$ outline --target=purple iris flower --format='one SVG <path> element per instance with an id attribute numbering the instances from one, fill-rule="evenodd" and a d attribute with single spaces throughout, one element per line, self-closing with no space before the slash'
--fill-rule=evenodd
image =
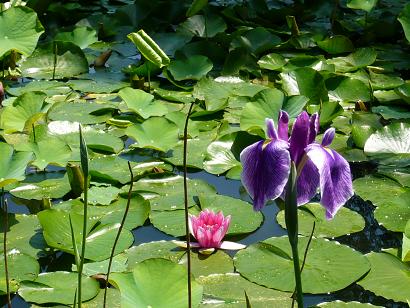
<path id="1" fill-rule="evenodd" d="M 241 153 L 240 158 L 243 166 L 242 179 L 243 184 L 254 201 L 254 210 L 260 210 L 268 200 L 280 197 L 284 199 L 286 186 L 290 172 L 291 160 L 296 164 L 298 176 L 297 181 L 297 205 L 302 205 L 310 201 L 316 193 L 318 187 L 320 187 L 321 195 L 321 204 L 326 208 L 326 219 L 332 219 L 337 212 L 353 194 L 351 175 L 349 164 L 341 155 L 328 147 L 334 139 L 335 129 L 330 127 L 324 134 L 321 144 L 314 141 L 319 131 L 319 117 L 317 112 L 310 117 L 304 110 L 297 118 L 294 123 L 290 138 L 288 136 L 288 129 L 289 115 L 284 111 L 280 111 L 277 130 L 272 119 L 266 119 L 268 139 L 257 142 L 245 148 Z"/>

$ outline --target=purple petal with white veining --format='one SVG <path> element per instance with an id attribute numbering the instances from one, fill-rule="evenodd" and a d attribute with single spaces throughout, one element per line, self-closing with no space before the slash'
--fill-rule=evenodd
<path id="1" fill-rule="evenodd" d="M 282 109 L 279 114 L 278 125 L 278 135 L 279 139 L 281 139 L 285 141 L 288 141 L 288 129 L 289 117 L 286 111 L 282 111 Z"/>
<path id="2" fill-rule="evenodd" d="M 306 153 L 318 169 L 320 175 L 321 203 L 326 209 L 326 219 L 332 219 L 337 212 L 353 194 L 352 182 L 350 168 L 348 162 L 339 154 L 335 150 L 327 149 L 318 144 L 311 144 L 306 148 Z"/>
<path id="3" fill-rule="evenodd" d="M 334 138 L 335 134 L 335 130 L 334 128 L 330 128 L 325 131 L 322 141 L 322 146 L 329 146 L 332 142 Z"/>
<path id="4" fill-rule="evenodd" d="M 289 148 L 292 161 L 294 161 L 297 167 L 305 152 L 305 149 L 308 144 L 308 137 L 310 125 L 310 119 L 308 114 L 304 110 L 297 118 L 293 126 L 291 135 L 290 140 L 290 144 Z"/>
<path id="5" fill-rule="evenodd" d="M 305 164 L 298 177 L 297 182 L 297 202 L 298 206 L 308 203 L 315 195 L 320 182 L 319 172 L 313 162 L 309 159 L 307 159 Z"/>
<path id="6" fill-rule="evenodd" d="M 319 132 L 320 125 L 319 121 L 319 117 L 318 113 L 314 113 L 310 118 L 309 132 L 308 135 L 308 144 L 312 143 L 315 139 L 317 135 Z"/>
<path id="7" fill-rule="evenodd" d="M 265 121 L 267 128 L 267 134 L 268 138 L 270 138 L 274 140 L 277 140 L 278 138 L 278 134 L 275 127 L 274 122 L 272 119 L 268 118 L 266 118 Z"/>
<path id="8" fill-rule="evenodd" d="M 263 140 L 249 146 L 242 151 L 240 157 L 243 168 L 242 177 L 242 182 L 249 194 L 253 198 L 254 204 L 254 210 L 258 211 L 263 207 L 268 200 L 276 198 L 280 196 L 287 182 L 290 170 L 290 157 L 287 142 L 280 140 L 272 141 L 265 145 Z"/>

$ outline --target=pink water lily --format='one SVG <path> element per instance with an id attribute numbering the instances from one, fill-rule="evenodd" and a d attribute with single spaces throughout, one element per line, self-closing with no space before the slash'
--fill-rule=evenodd
<path id="1" fill-rule="evenodd" d="M 268 140 L 259 141 L 244 149 L 240 156 L 243 167 L 242 182 L 253 200 L 255 210 L 260 210 L 269 199 L 284 198 L 285 194 L 285 188 L 289 175 L 292 160 L 298 168 L 297 189 L 297 202 L 299 206 L 310 201 L 316 193 L 317 188 L 320 187 L 321 193 L 321 204 L 325 207 L 327 220 L 333 218 L 336 213 L 353 194 L 351 174 L 348 162 L 339 154 L 328 147 L 334 139 L 335 133 L 334 127 L 325 131 L 321 144 L 314 141 L 319 131 L 319 117 L 317 113 L 310 116 L 304 111 L 296 118 L 290 137 L 288 135 L 288 126 L 289 118 L 287 112 L 281 111 L 279 117 L 277 130 L 272 119 L 266 119 Z"/>
<path id="2" fill-rule="evenodd" d="M 225 217 L 221 211 L 217 213 L 210 209 L 206 209 L 201 211 L 198 216 L 190 215 L 189 218 L 189 228 L 191 233 L 198 242 L 190 242 L 191 247 L 200 248 L 200 252 L 207 253 L 211 253 L 216 249 L 220 248 L 221 249 L 236 250 L 245 248 L 245 245 L 227 241 L 221 241 L 226 234 L 230 224 L 231 216 L 229 215 Z M 179 246 L 186 247 L 186 242 L 174 241 Z"/>

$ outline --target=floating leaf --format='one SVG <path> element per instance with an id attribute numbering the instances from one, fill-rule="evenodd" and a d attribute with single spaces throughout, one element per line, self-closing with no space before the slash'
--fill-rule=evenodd
<path id="1" fill-rule="evenodd" d="M 342 289 L 348 286 L 363 276 L 370 268 L 370 264 L 364 256 L 347 246 L 342 245 L 322 239 L 312 239 L 302 276 L 303 292 L 315 294 L 330 292 Z M 281 237 L 277 238 L 273 237 L 266 240 L 249 246 L 245 249 L 238 252 L 234 257 L 235 266 L 242 276 L 258 284 L 284 291 L 293 291 L 295 287 L 294 279 L 293 264 L 292 259 L 278 253 L 278 249 L 288 255 L 291 255 L 291 249 L 287 237 Z M 299 255 L 302 259 L 308 238 L 304 237 L 299 237 Z M 349 267 L 349 271 L 345 270 Z"/>
<path id="2" fill-rule="evenodd" d="M 110 282 L 120 289 L 121 295 L 121 307 L 165 307 L 184 308 L 187 304 L 187 277 L 186 268 L 164 259 L 149 259 L 135 265 L 132 273 L 113 273 L 110 277 Z M 194 279 L 191 284 L 192 288 L 192 306 L 197 307 L 202 297 L 202 287 Z M 161 290 L 161 296 L 158 296 L 158 290 Z"/>
<path id="3" fill-rule="evenodd" d="M 362 303 L 354 301 L 348 302 L 344 302 L 339 300 L 335 300 L 337 301 L 327 302 L 321 303 L 313 307 L 337 308 L 362 308 L 381 307 L 383 306 L 378 306 L 372 305 L 368 303 Z"/>
<path id="4" fill-rule="evenodd" d="M 335 35 L 324 40 L 320 41 L 317 43 L 319 47 L 325 51 L 330 54 L 335 54 L 348 52 L 352 52 L 354 49 L 353 43 L 351 41 L 348 37 L 341 35 Z"/>
<path id="5" fill-rule="evenodd" d="M 362 148 L 364 147 L 367 140 L 376 130 L 382 127 L 381 121 L 380 123 L 381 118 L 376 114 L 365 112 L 354 112 L 352 115 L 352 128 L 351 135 L 354 142 L 357 147 Z"/>
<path id="6" fill-rule="evenodd" d="M 406 264 L 402 262 L 396 257 L 387 253 L 380 253 L 372 252 L 366 255 L 371 265 L 371 270 L 363 279 L 358 282 L 359 285 L 368 290 L 374 293 L 378 296 L 380 296 L 397 301 L 405 302 L 409 298 L 410 290 L 410 267 Z"/>
<path id="7" fill-rule="evenodd" d="M 278 70 L 282 68 L 286 63 L 285 59 L 282 55 L 278 54 L 272 53 L 261 57 L 259 61 L 257 62 L 260 67 L 264 69 L 274 70 Z"/>
<path id="8" fill-rule="evenodd" d="M 395 196 L 389 191 L 385 191 L 388 197 L 383 204 L 380 204 L 375 211 L 374 215 L 377 221 L 387 229 L 391 231 L 398 232 L 404 232 L 407 221 L 410 220 L 410 192 L 408 191 L 397 196 Z"/>
<path id="9" fill-rule="evenodd" d="M 179 30 L 184 33 L 190 33 L 196 36 L 204 38 L 209 38 L 213 37 L 217 34 L 226 30 L 227 26 L 223 19 L 216 15 L 209 15 L 209 14 L 205 16 L 201 15 L 197 15 L 190 17 L 184 22 L 179 25 Z"/>
<path id="10" fill-rule="evenodd" d="M 71 217 L 74 232 L 77 243 L 77 247 L 81 247 L 81 239 L 80 235 L 82 231 L 83 216 L 76 213 L 70 213 L 52 209 L 39 212 L 38 217 L 43 228 L 44 238 L 50 246 L 72 254 L 74 254 L 72 243 L 71 231 L 69 217 Z M 96 226 L 97 221 L 95 220 L 90 220 L 87 225 L 88 231 L 86 239 L 86 245 L 85 258 L 96 261 L 100 261 L 109 258 L 115 238 L 118 232 L 119 223 L 114 224 L 100 225 Z M 127 248 L 133 243 L 134 239 L 130 231 L 126 230 L 122 230 L 121 235 L 117 244 L 115 254 L 118 254 Z"/>
<path id="11" fill-rule="evenodd" d="M 353 211 L 343 207 L 339 210 L 336 216 L 331 220 L 327 220 L 325 217 L 325 211 L 324 207 L 317 203 L 310 203 L 305 205 L 313 215 L 303 210 L 299 210 L 298 215 L 298 222 L 299 234 L 310 236 L 313 226 L 314 221 L 316 222 L 314 236 L 317 237 L 336 237 L 361 231 L 365 226 L 365 221 L 361 215 Z M 284 211 L 280 211 L 277 216 L 278 223 L 284 228 L 286 229 L 284 215 Z"/>
<path id="12" fill-rule="evenodd" d="M 175 60 L 171 62 L 168 68 L 175 80 L 179 81 L 191 79 L 198 80 L 205 76 L 212 69 L 213 65 L 211 61 L 207 57 L 199 55 L 196 55 L 184 60 Z"/>
<path id="13" fill-rule="evenodd" d="M 97 34 L 95 30 L 91 28 L 87 27 L 76 27 L 73 31 L 69 32 L 60 32 L 55 36 L 55 40 L 63 41 L 67 42 L 71 42 L 83 49 L 87 48 L 90 45 L 98 41 Z"/>
<path id="14" fill-rule="evenodd" d="M 245 306 L 245 303 L 244 290 L 248 296 L 253 307 L 285 307 L 290 306 L 292 301 L 290 293 L 282 292 L 264 287 L 250 282 L 235 272 L 230 274 L 219 274 L 200 277 L 198 280 L 204 287 L 204 298 L 201 307 L 216 306 L 238 308 Z"/>
<path id="15" fill-rule="evenodd" d="M 41 200 L 51 198 L 60 198 L 67 194 L 71 189 L 67 175 L 62 178 L 53 179 L 49 179 L 39 182 L 27 183 L 23 183 L 18 187 L 10 191 L 13 196 L 24 199 L 28 199 Z"/>
<path id="16" fill-rule="evenodd" d="M 7 253 L 8 271 L 10 291 L 15 294 L 20 287 L 22 281 L 30 281 L 35 279 L 39 273 L 40 268 L 39 264 L 36 259 L 31 256 L 22 253 L 17 250 L 12 250 Z M 0 256 L 0 261 L 2 265 L 0 268 L 0 295 L 4 295 L 7 291 L 6 284 L 6 277 L 4 267 L 4 256 L 3 252 Z"/>
<path id="17" fill-rule="evenodd" d="M 120 189 L 113 186 L 93 186 L 89 189 L 88 194 L 89 192 L 88 200 L 89 204 L 94 204 L 106 205 L 110 204 L 113 200 L 117 199 L 118 195 L 121 190 Z"/>
<path id="18" fill-rule="evenodd" d="M 219 140 L 211 143 L 207 148 L 207 154 L 205 158 L 204 164 L 204 168 L 207 172 L 218 175 L 223 173 L 233 168 L 237 167 L 241 167 L 241 163 L 235 158 L 233 152 L 232 154 L 231 148 L 233 144 L 233 140 Z"/>
<path id="19" fill-rule="evenodd" d="M 43 273 L 40 274 L 35 281 L 31 282 L 27 281 L 23 282 L 19 291 L 19 295 L 28 302 L 34 302 L 39 304 L 50 303 L 58 303 L 70 305 L 74 302 L 77 286 L 77 280 L 78 276 L 77 273 L 58 271 L 57 272 Z M 82 280 L 82 300 L 85 301 L 90 299 L 97 295 L 99 291 L 99 283 L 95 280 L 89 277 L 84 276 Z"/>
<path id="20" fill-rule="evenodd" d="M 0 141 L 0 153 L 2 153 L 0 157 L 0 188 L 1 188 L 14 182 L 24 180 L 25 176 L 25 172 L 27 165 L 32 158 L 32 153 L 22 152 L 14 152 L 13 147 L 6 143 Z"/>
<path id="21" fill-rule="evenodd" d="M 348 7 L 354 9 L 359 9 L 369 12 L 376 6 L 378 0 L 348 0 L 346 4 L 347 6 Z"/>
<path id="22" fill-rule="evenodd" d="M 27 56 L 33 52 L 37 44 L 37 42 L 40 36 L 44 31 L 44 29 L 37 17 L 37 14 L 30 8 L 23 6 L 20 6 L 0 11 L 0 59 L 8 52 L 12 50 L 15 50 Z"/>
<path id="23" fill-rule="evenodd" d="M 138 89 L 134 89 L 127 87 L 128 88 L 121 89 L 118 94 L 124 100 L 128 107 L 130 109 L 140 115 L 145 119 L 147 119 L 152 116 L 160 116 L 165 115 L 168 111 L 167 107 L 163 104 L 159 103 L 159 101 L 154 101 L 154 96 L 150 94 Z"/>
<path id="24" fill-rule="evenodd" d="M 359 80 L 347 77 L 334 77 L 326 80 L 326 86 L 329 91 L 329 98 L 331 101 L 346 102 L 367 101 L 371 100 L 370 94 L 370 90 L 366 84 Z"/>
<path id="25" fill-rule="evenodd" d="M 30 57 L 29 57 L 21 63 L 21 68 L 23 76 L 41 79 L 51 79 L 55 78 L 59 79 L 63 78 L 76 76 L 82 73 L 88 72 L 88 62 L 81 48 L 71 42 L 55 41 L 37 48 Z"/>

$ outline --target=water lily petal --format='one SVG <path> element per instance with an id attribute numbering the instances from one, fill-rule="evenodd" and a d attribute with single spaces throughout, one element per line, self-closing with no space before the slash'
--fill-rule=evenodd
<path id="1" fill-rule="evenodd" d="M 305 152 L 305 149 L 308 144 L 308 140 L 310 127 L 310 120 L 309 115 L 304 110 L 296 119 L 292 129 L 289 148 L 292 161 L 294 161 L 297 167 L 300 162 Z"/>
<path id="2" fill-rule="evenodd" d="M 317 189 L 319 186 L 319 179 L 320 181 L 319 173 L 314 163 L 308 158 L 298 177 L 297 182 L 297 193 L 298 191 L 297 204 L 302 205 L 307 203 L 313 198 L 316 193 Z"/>
<path id="3" fill-rule="evenodd" d="M 238 250 L 246 248 L 246 245 L 234 242 L 227 241 L 223 241 L 220 247 L 221 249 L 232 250 Z"/>
<path id="4" fill-rule="evenodd" d="M 263 140 L 249 146 L 242 151 L 240 157 L 243 166 L 242 179 L 242 183 L 254 201 L 254 210 L 258 211 L 263 207 L 268 200 L 277 198 L 282 192 L 287 182 L 290 170 L 290 156 L 288 150 L 288 143 L 282 140 L 272 141 L 265 145 Z"/>
<path id="5" fill-rule="evenodd" d="M 332 142 L 335 136 L 335 130 L 334 128 L 330 128 L 325 131 L 322 141 L 322 146 L 329 146 Z"/>
<path id="6" fill-rule="evenodd" d="M 287 112 L 281 110 L 279 115 L 278 126 L 278 137 L 283 140 L 288 141 L 288 129 L 289 117 L 287 113 Z"/>
<path id="7" fill-rule="evenodd" d="M 321 203 L 326 209 L 326 219 L 332 219 L 336 213 L 346 202 L 353 194 L 351 175 L 349 164 L 340 154 L 333 150 L 325 148 L 318 144 L 311 144 L 306 148 L 306 153 L 317 168 L 320 175 Z"/>

